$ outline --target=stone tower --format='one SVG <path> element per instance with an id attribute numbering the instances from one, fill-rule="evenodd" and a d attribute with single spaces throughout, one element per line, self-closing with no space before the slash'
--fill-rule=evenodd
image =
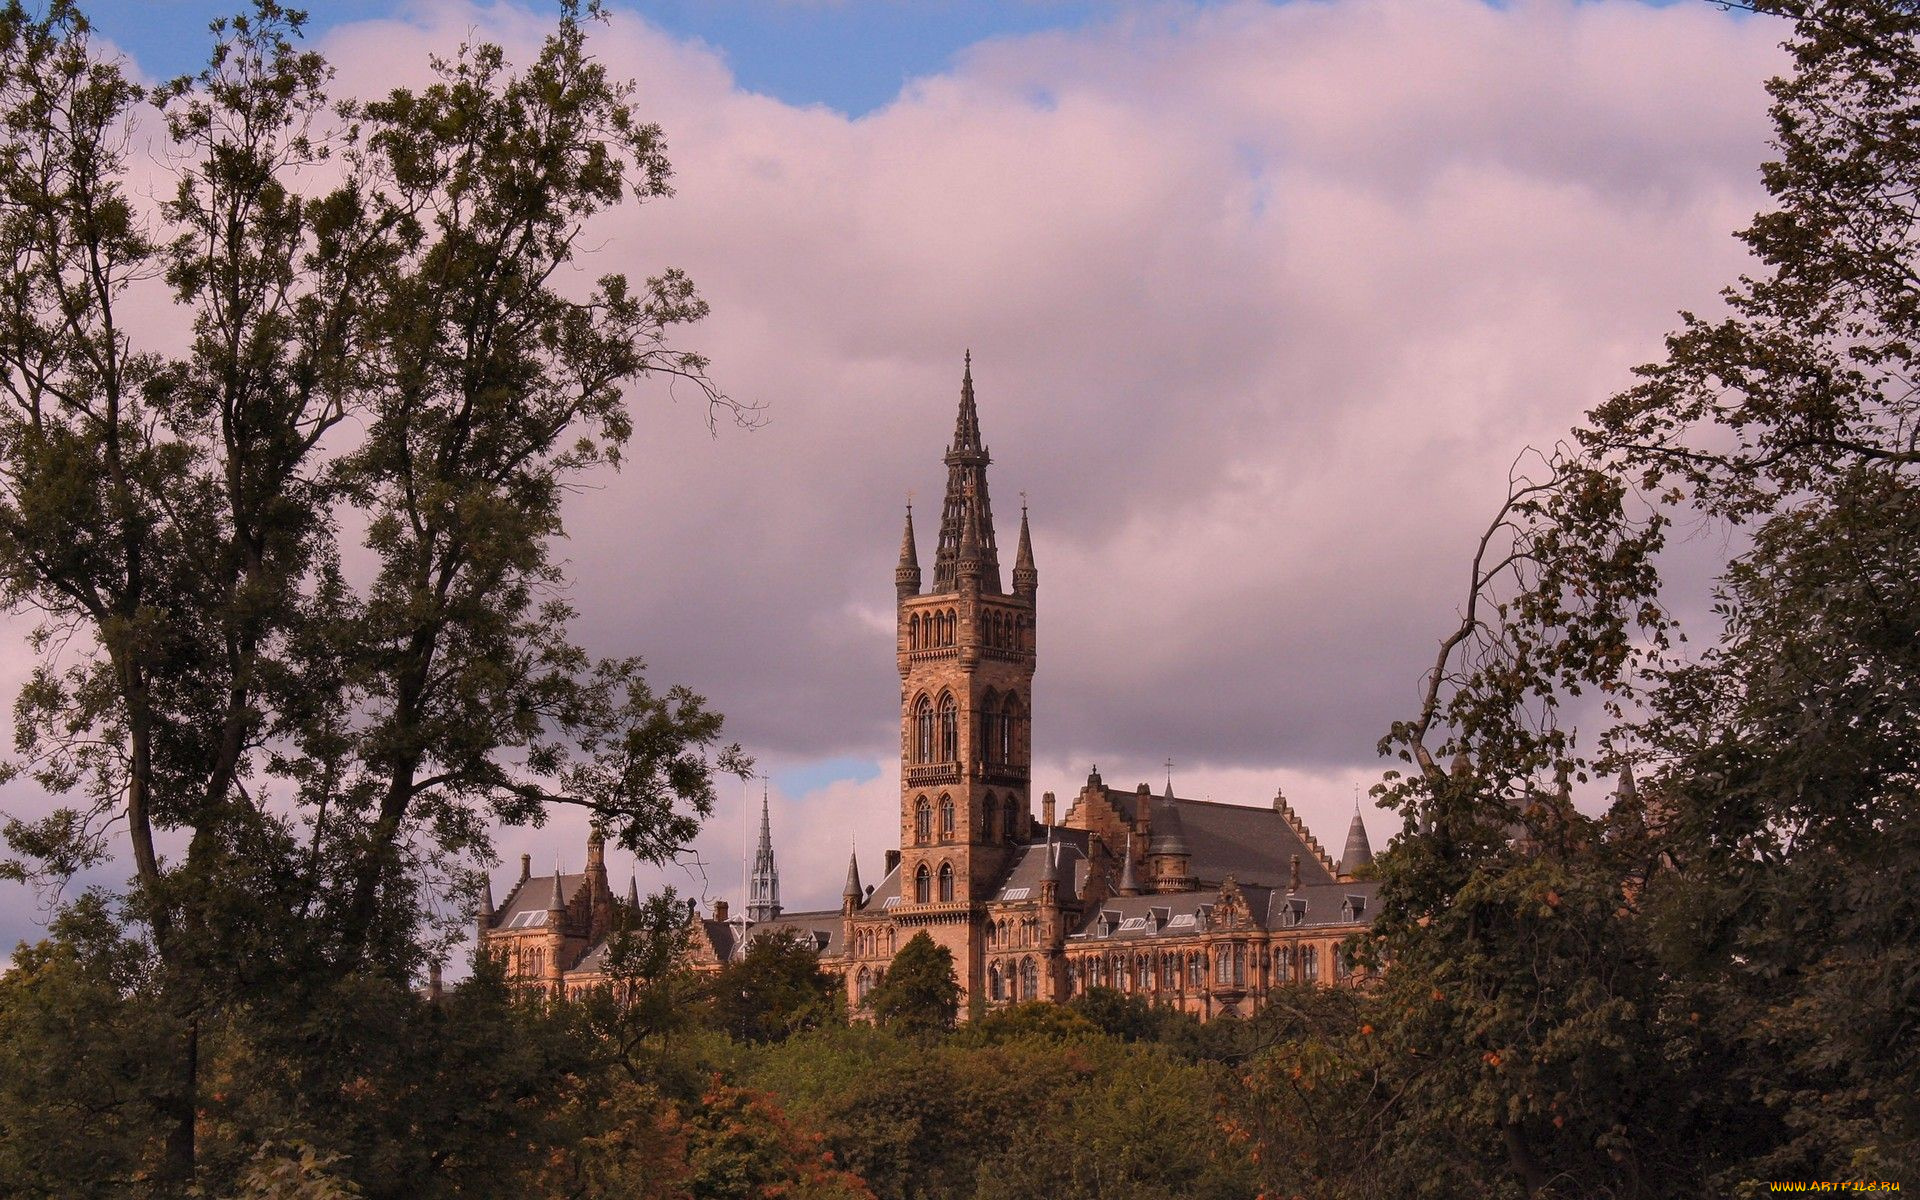
<path id="1" fill-rule="evenodd" d="M 982 994 L 985 905 L 1021 847 L 1034 837 L 1029 792 L 1029 719 L 1035 658 L 1035 604 L 1038 584 L 1024 512 L 1012 593 L 1003 591 L 986 471 L 991 458 L 982 440 L 968 355 L 953 438 L 945 456 L 948 475 L 930 590 L 923 594 L 910 508 L 895 580 L 898 592 L 898 666 L 902 680 L 901 901 L 894 913 L 904 940 L 922 928 L 954 954 L 956 975 L 970 996 Z"/>
<path id="2" fill-rule="evenodd" d="M 750 880 L 747 919 L 756 923 L 777 919 L 782 910 L 779 898 L 779 878 L 772 845 L 767 795 L 763 786 L 763 802 L 758 844 Z"/>

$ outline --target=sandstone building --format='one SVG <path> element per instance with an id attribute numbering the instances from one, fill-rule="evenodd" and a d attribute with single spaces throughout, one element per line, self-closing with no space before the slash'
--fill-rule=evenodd
<path id="1" fill-rule="evenodd" d="M 1208 1017 L 1257 1011 L 1271 989 L 1292 982 L 1341 983 L 1352 978 L 1340 944 L 1370 921 L 1376 886 L 1365 879 L 1372 855 L 1358 810 L 1336 864 L 1281 795 L 1259 808 L 1177 797 L 1169 779 L 1162 792 L 1110 787 L 1095 768 L 1063 808 L 1050 791 L 1033 810 L 1029 729 L 1038 652 L 1038 574 L 1024 507 L 1010 577 L 1003 576 L 988 486 L 989 450 L 983 443 L 969 359 L 963 378 L 930 581 L 925 579 L 909 506 L 895 575 L 901 708 L 899 850 L 888 851 L 878 884 L 863 887 L 857 860 L 851 861 L 837 911 L 784 912 L 765 803 L 747 910 L 734 918 L 723 901 L 695 927 L 695 962 L 716 968 L 765 930 L 786 929 L 812 941 L 857 1006 L 907 940 L 922 930 L 951 951 L 970 1009 L 1026 1000 L 1060 1000 L 1101 985 Z M 523 986 L 561 993 L 597 986 L 616 905 L 597 840 L 582 873 L 532 877 L 529 864 L 499 910 L 484 902 L 478 935 Z"/>

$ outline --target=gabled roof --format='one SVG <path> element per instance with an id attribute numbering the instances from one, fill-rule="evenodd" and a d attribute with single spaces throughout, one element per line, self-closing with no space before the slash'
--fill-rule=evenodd
<path id="1" fill-rule="evenodd" d="M 532 875 L 518 884 L 493 916 L 489 928 L 498 931 L 514 929 L 543 928 L 550 909 L 554 875 Z M 587 884 L 588 876 L 583 874 L 561 874 L 560 885 L 562 894 L 570 900 Z"/>

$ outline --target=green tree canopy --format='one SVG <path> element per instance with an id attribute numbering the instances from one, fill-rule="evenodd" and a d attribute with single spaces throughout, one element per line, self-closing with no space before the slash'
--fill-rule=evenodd
<path id="1" fill-rule="evenodd" d="M 938 946 L 924 930 L 915 934 L 895 955 L 883 979 L 869 993 L 864 1004 L 881 1024 L 903 1033 L 922 1034 L 951 1029 L 957 1018 L 961 991 L 954 974 L 952 952 Z"/>

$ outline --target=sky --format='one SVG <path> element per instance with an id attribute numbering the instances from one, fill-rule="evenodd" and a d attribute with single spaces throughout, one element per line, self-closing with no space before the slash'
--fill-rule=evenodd
<path id="1" fill-rule="evenodd" d="M 703 405 L 649 381 L 631 391 L 636 434 L 623 471 L 596 475 L 570 503 L 565 547 L 581 639 L 597 654 L 642 654 L 657 684 L 685 683 L 710 698 L 764 774 L 788 907 L 833 906 L 853 847 L 869 880 L 897 836 L 899 727 L 892 580 L 904 501 L 916 496 L 926 566 L 964 353 L 970 350 L 1006 562 L 1025 495 L 1040 573 L 1033 788 L 1070 797 L 1095 763 L 1112 786 L 1172 779 L 1180 795 L 1263 805 L 1281 788 L 1327 844 L 1340 845 L 1359 792 L 1380 779 L 1377 739 L 1412 708 L 1421 675 L 1460 603 L 1468 555 L 1523 447 L 1550 444 L 1654 355 L 1682 309 L 1707 312 L 1748 260 L 1732 236 L 1764 202 L 1757 169 L 1767 154 L 1765 79 L 1783 67 L 1779 27 L 1699 5 L 1547 0 L 1326 0 L 1314 3 L 907 4 L 872 0 L 687 0 L 610 7 L 592 50 L 637 85 L 637 107 L 666 130 L 677 194 L 599 222 L 587 271 L 687 269 L 713 309 L 681 342 L 710 356 L 715 381 L 762 413 L 758 428 L 706 427 Z M 339 92 L 364 95 L 424 77 L 427 58 L 477 33 L 526 58 L 552 13 L 540 5 L 351 1 L 319 8 L 313 41 L 337 66 Z M 640 872 L 640 885 L 734 899 L 762 785 L 731 781 L 687 863 Z M 99 28 L 151 79 L 190 68 L 212 4 L 90 4 Z M 585 828 L 562 820 L 497 836 L 502 864 L 578 867 Z M 36 935 L 46 897 L 0 889 L 0 946 Z M 0 659 L 0 685 L 17 686 L 30 660 L 17 633 Z M 32 813 L 45 799 L 0 786 L 0 809 Z M 1390 814 L 1368 809 L 1376 848 L 1398 828 Z"/>

